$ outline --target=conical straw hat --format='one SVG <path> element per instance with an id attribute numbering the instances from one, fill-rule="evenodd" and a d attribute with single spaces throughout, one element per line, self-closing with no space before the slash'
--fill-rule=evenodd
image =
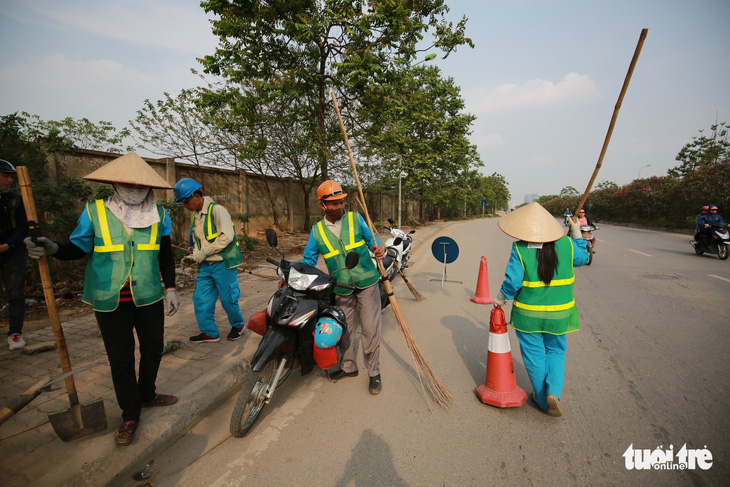
<path id="1" fill-rule="evenodd" d="M 83 179 L 108 183 L 123 183 L 139 185 L 162 189 L 171 189 L 173 188 L 146 163 L 140 156 L 133 152 L 130 152 L 125 155 L 115 159 L 100 168 L 85 176 Z"/>
<path id="2" fill-rule="evenodd" d="M 552 215 L 537 202 L 533 202 L 510 213 L 500 218 L 498 225 L 503 232 L 512 237 L 521 240 L 529 242 L 542 243 L 555 241 L 564 236 L 563 228 Z"/>

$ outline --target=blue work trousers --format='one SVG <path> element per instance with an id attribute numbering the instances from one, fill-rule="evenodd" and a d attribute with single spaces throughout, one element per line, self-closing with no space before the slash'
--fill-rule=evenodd
<path id="1" fill-rule="evenodd" d="M 25 296 L 24 292 L 26 263 L 26 256 L 25 252 L 18 252 L 18 253 L 7 255 L 0 254 L 0 273 L 2 277 L 9 306 L 9 328 L 8 335 L 16 333 L 22 333 L 22 329 L 25 315 Z"/>
<path id="2" fill-rule="evenodd" d="M 211 337 L 219 337 L 220 333 L 214 319 L 216 301 L 219 296 L 223 308 L 228 316 L 229 323 L 235 328 L 240 328 L 244 326 L 244 319 L 238 304 L 241 295 L 238 280 L 238 268 L 227 269 L 223 261 L 211 263 L 204 262 L 199 266 L 195 290 L 193 296 L 195 314 L 200 331 Z"/>
<path id="3" fill-rule="evenodd" d="M 526 333 L 516 330 L 516 334 L 520 344 L 521 356 L 535 393 L 535 399 L 541 408 L 547 410 L 548 406 L 546 398 L 547 394 L 552 394 L 560 399 L 564 382 L 565 366 L 567 343 L 567 334 L 555 335 L 544 333 Z"/>

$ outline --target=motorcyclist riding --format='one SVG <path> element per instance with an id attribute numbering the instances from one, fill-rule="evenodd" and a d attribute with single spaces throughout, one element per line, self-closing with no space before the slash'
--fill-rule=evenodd
<path id="1" fill-rule="evenodd" d="M 578 213 L 578 223 L 582 226 L 589 226 L 594 228 L 595 229 L 599 229 L 599 227 L 594 224 L 586 215 L 586 213 L 584 209 L 580 209 Z M 596 243 L 594 239 L 593 246 L 594 252 L 595 250 L 595 245 Z"/>
<path id="2" fill-rule="evenodd" d="M 718 212 L 718 207 L 715 205 L 708 205 L 708 214 L 701 216 L 698 220 L 698 233 L 694 239 L 699 242 L 701 238 L 706 241 L 710 239 L 712 224 L 718 223 L 722 224 L 725 223 L 723 217 Z"/>

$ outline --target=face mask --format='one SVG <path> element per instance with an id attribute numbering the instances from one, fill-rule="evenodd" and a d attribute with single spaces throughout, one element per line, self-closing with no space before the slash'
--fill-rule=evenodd
<path id="1" fill-rule="evenodd" d="M 123 201 L 128 204 L 133 205 L 137 205 L 143 202 L 146 198 L 151 188 L 147 187 L 147 188 L 136 189 L 125 187 L 121 185 L 115 185 L 115 190 Z"/>

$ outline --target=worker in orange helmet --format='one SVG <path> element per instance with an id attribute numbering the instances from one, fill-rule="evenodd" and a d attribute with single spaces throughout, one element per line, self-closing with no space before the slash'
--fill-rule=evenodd
<path id="1" fill-rule="evenodd" d="M 377 236 L 372 234 L 359 212 L 345 212 L 345 199 L 347 195 L 339 184 L 332 180 L 327 180 L 318 187 L 317 196 L 320 206 L 325 214 L 324 218 L 314 225 L 304 252 L 302 262 L 313 266 L 317 265 L 318 257 L 322 254 L 329 273 L 345 268 L 345 258 L 348 251 L 356 251 L 360 257 L 359 263 L 355 268 L 338 273 L 337 281 L 354 286 L 355 290 L 335 287 L 336 303 L 346 315 L 347 326 L 338 345 L 342 354 L 340 369 L 329 376 L 333 382 L 346 377 L 358 376 L 357 351 L 355 347 L 356 323 L 356 313 L 359 308 L 363 352 L 369 376 L 369 392 L 374 395 L 380 393 L 382 385 L 379 363 L 379 356 L 382 321 L 381 299 L 378 284 L 380 275 L 368 249 L 371 249 L 377 260 L 385 257 L 385 249 Z"/>

